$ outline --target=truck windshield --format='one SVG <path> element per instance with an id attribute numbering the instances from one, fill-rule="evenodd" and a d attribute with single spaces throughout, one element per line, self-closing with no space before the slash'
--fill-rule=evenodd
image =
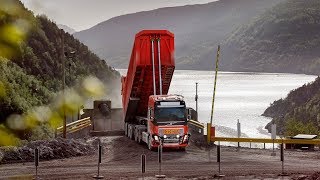
<path id="1" fill-rule="evenodd" d="M 186 122 L 186 114 L 185 107 L 157 107 L 155 110 L 155 121 L 160 124 L 169 124 L 176 125 L 185 124 Z"/>

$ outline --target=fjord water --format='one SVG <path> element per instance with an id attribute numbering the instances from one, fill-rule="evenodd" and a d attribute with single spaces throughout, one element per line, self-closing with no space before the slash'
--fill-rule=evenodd
<path id="1" fill-rule="evenodd" d="M 217 128 L 217 135 L 221 136 L 234 137 L 236 136 L 237 120 L 240 119 L 242 136 L 247 137 L 271 137 L 264 128 L 266 124 L 272 119 L 261 116 L 264 111 L 272 102 L 281 98 L 285 98 L 290 91 L 301 86 L 306 83 L 313 81 L 316 77 L 311 75 L 295 74 L 260 73 L 259 73 L 218 72 L 217 86 L 214 110 L 213 123 Z M 184 96 L 187 106 L 191 107 L 195 109 L 195 83 L 198 82 L 198 100 L 199 122 L 206 123 L 210 121 L 214 79 L 214 71 L 208 71 L 176 70 L 173 77 L 169 92 L 171 94 L 180 94 Z"/>
<path id="2" fill-rule="evenodd" d="M 270 138 L 270 134 L 263 128 L 272 120 L 261 115 L 264 111 L 272 102 L 281 98 L 285 98 L 290 91 L 299 87 L 307 83 L 315 80 L 316 76 L 299 74 L 265 73 L 223 72 L 219 72 L 218 77 L 214 110 L 213 123 L 216 127 L 216 136 L 236 137 L 237 121 L 239 119 L 241 126 L 242 137 Z M 175 70 L 173 78 L 169 90 L 169 94 L 178 94 L 184 96 L 187 106 L 195 109 L 195 83 L 198 82 L 198 100 L 199 122 L 206 123 L 210 121 L 214 79 L 214 71 L 208 71 L 180 70 Z M 118 70 L 122 75 L 126 75 L 126 70 Z M 252 147 L 262 147 L 256 144 Z M 226 144 L 232 145 L 230 142 Z"/>

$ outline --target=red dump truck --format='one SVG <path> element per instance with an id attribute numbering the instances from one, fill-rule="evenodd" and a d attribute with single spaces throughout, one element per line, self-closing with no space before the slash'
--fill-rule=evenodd
<path id="1" fill-rule="evenodd" d="M 136 34 L 128 69 L 127 76 L 122 77 L 122 100 L 124 113 L 125 129 L 125 133 L 129 138 L 133 139 L 139 143 L 146 143 L 150 150 L 157 148 L 160 143 L 166 148 L 172 148 L 183 149 L 188 145 L 189 137 L 188 130 L 186 105 L 182 95 L 167 95 L 175 67 L 174 54 L 174 36 L 171 32 L 164 30 L 144 30 Z"/>

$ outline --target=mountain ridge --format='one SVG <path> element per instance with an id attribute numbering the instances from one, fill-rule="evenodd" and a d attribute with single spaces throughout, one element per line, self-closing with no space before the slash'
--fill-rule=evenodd
<path id="1" fill-rule="evenodd" d="M 320 37 L 318 33 L 320 30 L 320 2 L 316 0 L 310 0 L 306 1 L 298 0 L 287 0 L 268 10 L 256 18 L 250 23 L 235 30 L 225 42 L 224 45 L 229 54 L 225 54 L 224 58 L 232 60 L 226 66 L 237 70 L 254 71 L 280 72 L 289 73 L 297 73 L 318 75 L 320 68 L 320 49 L 318 45 L 320 42 Z"/>
<path id="2" fill-rule="evenodd" d="M 62 29 L 66 32 L 70 34 L 73 34 L 77 32 L 76 30 L 66 25 L 61 24 L 57 24 L 58 28 Z"/>
<path id="3" fill-rule="evenodd" d="M 231 33 L 233 28 L 237 27 L 242 23 L 247 22 L 251 17 L 263 12 L 268 8 L 279 2 L 278 0 L 265 1 L 259 0 L 244 0 L 240 2 L 236 0 L 222 0 L 202 5 L 189 5 L 178 7 L 174 7 L 162 8 L 154 10 L 141 12 L 115 17 L 100 23 L 86 30 L 75 33 L 74 36 L 87 45 L 92 50 L 100 56 L 108 60 L 108 63 L 117 68 L 127 68 L 128 63 L 135 34 L 143 29 L 167 29 L 175 34 L 176 40 L 176 65 L 177 69 L 200 69 L 207 70 L 211 69 L 216 47 L 225 37 L 229 33 Z"/>

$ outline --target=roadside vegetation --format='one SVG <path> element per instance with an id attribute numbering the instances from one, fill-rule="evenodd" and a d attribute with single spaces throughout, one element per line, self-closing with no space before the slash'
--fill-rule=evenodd
<path id="1" fill-rule="evenodd" d="M 88 98 L 99 96 L 107 91 L 105 87 L 112 86 L 111 83 L 120 77 L 119 73 L 106 64 L 104 60 L 99 59 L 96 55 L 89 51 L 88 47 L 73 38 L 73 36 L 59 29 L 56 24 L 43 15 L 35 17 L 33 13 L 25 8 L 21 2 L 17 0 L 2 0 L 0 3 L 0 146 L 5 145 L 17 145 L 20 139 L 34 140 L 48 138 L 52 137 L 54 128 L 61 125 L 62 121 L 62 108 L 66 109 L 67 113 L 72 113 Z M 63 74 L 61 53 L 64 45 L 65 58 L 66 84 L 67 85 L 66 100 L 62 102 L 62 80 Z M 64 42 L 62 45 L 62 37 L 64 37 Z"/>
<path id="2" fill-rule="evenodd" d="M 285 99 L 281 99 L 273 102 L 269 108 L 267 108 L 263 114 L 265 116 L 271 117 L 274 119 L 265 127 L 271 131 L 271 124 L 274 123 L 278 125 L 277 129 L 279 134 L 290 136 L 296 135 L 301 133 L 308 134 L 313 134 L 320 135 L 320 76 L 314 82 L 304 85 L 301 87 L 291 91 Z"/>

